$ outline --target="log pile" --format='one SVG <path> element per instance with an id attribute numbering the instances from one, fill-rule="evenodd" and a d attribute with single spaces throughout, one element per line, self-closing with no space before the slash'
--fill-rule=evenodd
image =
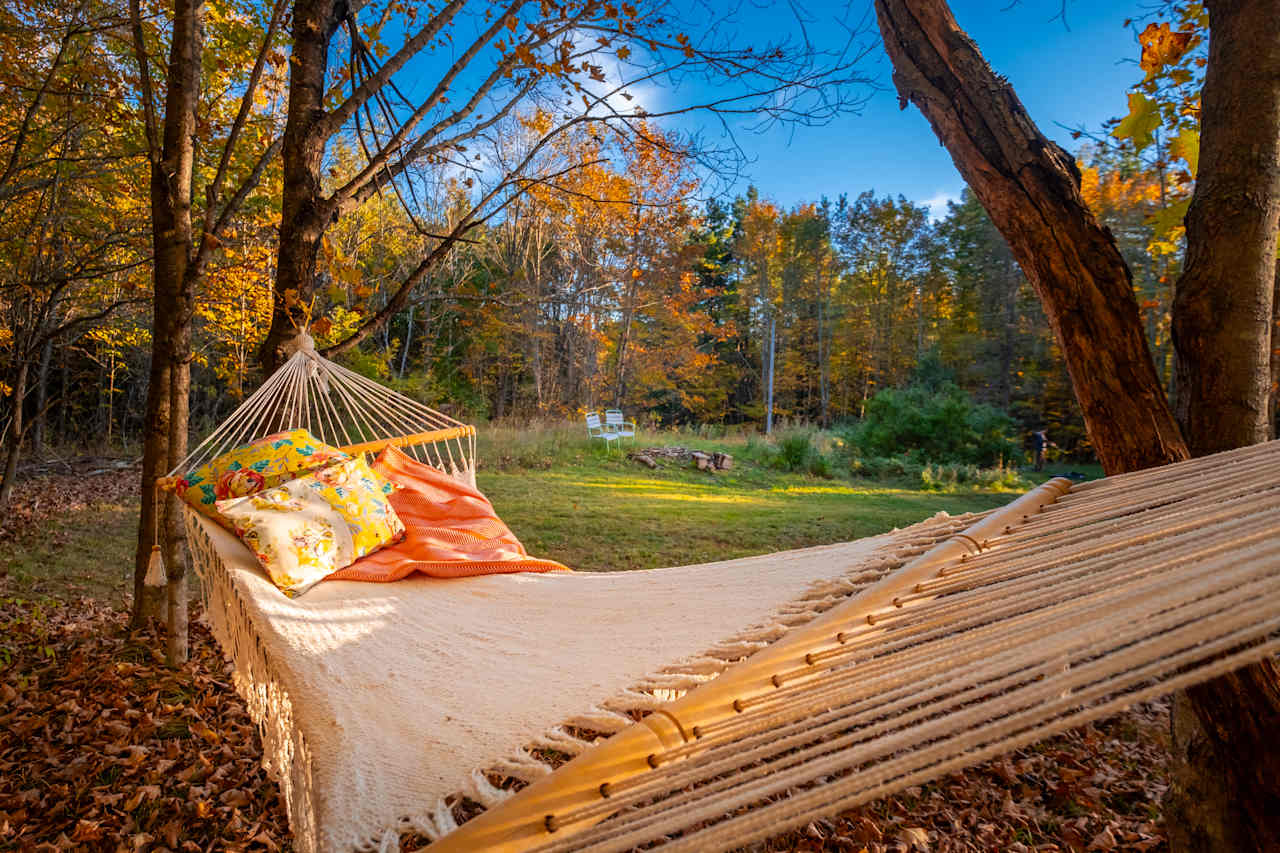
<path id="1" fill-rule="evenodd" d="M 641 449 L 628 454 L 628 458 L 651 469 L 659 468 L 659 460 L 668 460 L 678 464 L 689 465 L 700 470 L 710 472 L 731 470 L 734 458 L 729 454 L 718 452 L 706 452 L 678 446 L 664 446 Z"/>

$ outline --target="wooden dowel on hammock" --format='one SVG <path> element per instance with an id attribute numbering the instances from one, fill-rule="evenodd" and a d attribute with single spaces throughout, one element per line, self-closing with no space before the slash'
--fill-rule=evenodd
<path id="1" fill-rule="evenodd" d="M 438 442 L 476 436 L 475 426 L 465 424 L 450 428 L 428 431 L 344 446 L 338 449 L 352 456 L 362 453 L 379 451 L 389 446 L 401 447 Z M 173 491 L 182 478 L 174 476 L 167 476 L 156 479 L 156 488 Z"/>

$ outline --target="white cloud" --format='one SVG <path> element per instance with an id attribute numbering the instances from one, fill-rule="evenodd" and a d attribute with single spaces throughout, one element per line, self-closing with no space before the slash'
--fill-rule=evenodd
<path id="1" fill-rule="evenodd" d="M 946 217 L 948 210 L 948 202 L 960 202 L 960 193 L 943 190 L 931 197 L 917 202 L 920 206 L 928 208 L 931 221 L 936 222 Z"/>

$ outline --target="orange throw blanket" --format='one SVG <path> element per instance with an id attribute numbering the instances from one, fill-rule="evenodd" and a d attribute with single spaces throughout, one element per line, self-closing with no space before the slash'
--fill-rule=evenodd
<path id="1" fill-rule="evenodd" d="M 406 528 L 406 536 L 400 543 L 383 548 L 326 577 L 332 579 L 384 582 L 399 580 L 416 571 L 433 577 L 448 578 L 498 573 L 568 571 L 559 562 L 529 557 L 521 543 L 495 512 L 489 500 L 477 490 L 440 471 L 415 460 L 392 446 L 385 448 L 372 464 L 373 469 L 401 487 L 388 498 Z"/>

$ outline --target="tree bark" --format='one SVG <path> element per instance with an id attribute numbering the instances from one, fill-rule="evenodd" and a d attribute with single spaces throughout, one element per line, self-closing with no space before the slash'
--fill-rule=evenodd
<path id="1" fill-rule="evenodd" d="M 153 307 L 152 363 L 148 390 L 141 489 L 142 497 L 137 549 L 135 553 L 133 625 L 143 623 L 158 603 L 143 582 L 155 537 L 159 532 L 169 576 L 169 663 L 185 661 L 185 580 L 183 563 L 175 557 L 180 553 L 181 532 L 176 497 L 165 496 L 162 527 L 156 523 L 155 481 L 185 456 L 191 307 L 194 301 L 192 202 L 191 194 L 203 46 L 203 0 L 175 0 L 161 137 L 151 154 L 150 185 L 153 251 Z M 146 67 L 135 6 L 135 39 L 141 67 Z M 173 657 L 175 650 L 183 653 L 181 660 Z M 181 603 L 173 601 L 181 588 Z"/>
<path id="2" fill-rule="evenodd" d="M 6 506 L 11 497 L 16 478 L 22 443 L 25 431 L 24 414 L 27 380 L 29 373 L 29 362 L 20 355 L 21 360 L 18 364 L 11 394 L 12 401 L 10 422 L 8 426 L 8 445 L 6 449 L 3 474 L 0 478 L 0 507 Z"/>
<path id="3" fill-rule="evenodd" d="M 35 419 L 33 425 L 33 433 L 32 444 L 36 453 L 41 453 L 46 445 L 48 437 L 47 432 L 47 419 L 49 375 L 52 358 L 53 342 L 53 336 L 48 336 L 41 349 L 41 354 L 37 377 Z"/>
<path id="4" fill-rule="evenodd" d="M 1280 438 L 1280 262 L 1275 269 L 1272 309 L 1272 321 L 1270 347 L 1270 383 L 1269 438 Z"/>
<path id="5" fill-rule="evenodd" d="M 1175 291 L 1172 331 L 1177 357 L 1178 417 L 1193 454 L 1203 455 L 1267 440 L 1271 426 L 1274 302 L 1277 284 L 1276 255 L 1280 210 L 1280 3 L 1214 0 L 1205 4 L 1210 16 L 1209 58 L 1202 95 L 1200 160 L 1194 193 L 1185 221 L 1187 230 L 1186 262 Z M 1173 783 L 1164 807 L 1174 853 L 1280 850 L 1280 671 L 1274 658 L 1195 687 L 1175 697 Z"/>
<path id="6" fill-rule="evenodd" d="M 1178 282 L 1173 307 L 1172 335 L 1178 356 L 1178 417 L 1193 455 L 1200 455 L 1266 441 L 1270 382 L 1270 336 L 1278 227 L 1280 223 L 1280 2 L 1206 2 L 1210 17 L 1209 59 L 1202 96 L 1200 157 L 1196 185 L 1186 217 L 1187 246 L 1184 270 Z"/>
<path id="7" fill-rule="evenodd" d="M 1098 223 L 1080 195 L 1080 175 L 1072 157 L 1040 133 L 1006 80 L 994 74 L 973 42 L 959 29 L 944 0 L 875 0 L 883 40 L 894 67 L 893 77 L 903 108 L 909 100 L 921 109 L 959 170 L 1006 239 L 1017 261 L 1040 297 L 1065 356 L 1090 435 L 1104 468 L 1111 473 L 1186 459 L 1188 450 L 1165 400 L 1142 327 L 1128 269 L 1110 232 Z"/>
<path id="8" fill-rule="evenodd" d="M 322 167 L 328 139 L 323 128 L 325 87 L 331 38 L 348 13 L 346 0 L 295 0 L 293 11 L 293 40 L 286 125 L 282 145 L 282 208 L 272 322 L 258 355 L 268 376 L 284 362 L 286 349 L 306 325 L 320 247 L 330 212 L 323 208 Z"/>
<path id="9" fill-rule="evenodd" d="M 131 628 L 138 628 L 159 614 L 160 590 L 146 586 L 144 581 L 153 545 L 158 541 L 157 503 L 154 498 L 155 482 L 166 473 L 169 426 L 169 360 L 159 351 L 155 341 L 168 339 L 167 320 L 172 314 L 168 301 L 162 305 L 161 292 L 157 289 L 153 305 L 153 349 L 148 381 L 146 405 L 144 416 L 140 511 L 133 581 L 133 603 L 130 622 Z"/>

